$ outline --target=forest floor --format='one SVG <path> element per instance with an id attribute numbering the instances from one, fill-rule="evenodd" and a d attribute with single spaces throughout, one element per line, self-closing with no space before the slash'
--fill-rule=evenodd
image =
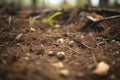
<path id="1" fill-rule="evenodd" d="M 55 17 L 60 27 L 58 28 L 54 28 L 42 22 L 43 18 L 44 18 L 49 15 L 51 15 L 55 13 L 55 11 L 49 11 L 45 10 L 37 14 L 41 16 L 37 18 L 32 14 L 28 14 L 27 11 L 23 10 L 19 13 L 18 14 L 14 14 L 14 9 L 8 8 L 1 8 L 0 11 L 0 80 L 119 80 L 120 78 L 120 18 L 116 18 L 107 20 L 103 20 L 102 22 L 96 23 L 89 17 L 91 17 L 98 20 L 99 19 L 115 15 L 117 15 L 117 12 L 116 14 L 111 12 L 105 13 L 101 11 L 103 13 L 98 13 L 95 11 L 82 11 L 84 10 L 74 8 L 69 10 L 61 10 L 62 14 L 56 17 Z M 102 62 L 104 63 L 102 68 L 105 69 L 104 65 L 107 65 L 108 69 L 103 70 L 103 72 L 97 71 L 99 72 L 94 72 L 97 68 L 99 63 L 100 63 Z M 94 23 L 93 27 L 91 24 L 93 24 Z"/>

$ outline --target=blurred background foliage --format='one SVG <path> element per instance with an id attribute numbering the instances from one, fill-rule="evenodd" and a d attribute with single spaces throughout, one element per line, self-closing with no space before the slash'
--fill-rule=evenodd
<path id="1" fill-rule="evenodd" d="M 8 4 L 12 3 L 19 4 L 22 6 L 27 7 L 33 6 L 40 7 L 45 7 L 48 8 L 46 7 L 53 8 L 69 8 L 79 6 L 85 6 L 85 5 L 97 7 L 99 6 L 102 7 L 120 7 L 120 0 L 0 0 L 0 5 L 3 4 Z"/>

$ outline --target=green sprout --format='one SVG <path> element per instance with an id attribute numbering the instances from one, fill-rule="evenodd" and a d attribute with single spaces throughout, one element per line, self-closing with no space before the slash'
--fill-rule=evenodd
<path id="1" fill-rule="evenodd" d="M 29 21 L 30 26 L 31 26 L 39 21 L 36 20 L 40 18 L 40 16 L 36 16 L 32 18 L 30 16 Z"/>
<path id="2" fill-rule="evenodd" d="M 42 22 L 46 24 L 52 26 L 50 27 L 56 28 L 60 27 L 60 25 L 55 23 L 57 23 L 56 19 L 55 21 L 54 18 L 62 14 L 62 12 L 57 12 L 53 14 L 54 15 L 48 16 L 48 17 L 43 19 Z"/>

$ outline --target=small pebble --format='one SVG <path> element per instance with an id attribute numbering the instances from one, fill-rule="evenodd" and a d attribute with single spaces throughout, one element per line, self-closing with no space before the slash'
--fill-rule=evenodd
<path id="1" fill-rule="evenodd" d="M 118 55 L 120 54 L 120 52 L 118 51 L 114 52 Z"/>
<path id="2" fill-rule="evenodd" d="M 31 27 L 30 26 L 30 31 L 35 32 L 37 30 L 35 28 Z"/>
<path id="3" fill-rule="evenodd" d="M 16 43 L 17 47 L 18 46 L 22 45 L 20 43 Z"/>
<path id="4" fill-rule="evenodd" d="M 110 67 L 107 63 L 103 62 L 102 62 L 98 63 L 98 64 L 95 70 L 93 70 L 93 73 L 100 76 L 104 76 L 107 75 L 108 71 L 109 71 Z"/>
<path id="5" fill-rule="evenodd" d="M 26 53 L 26 56 L 30 56 L 30 53 Z"/>
<path id="6" fill-rule="evenodd" d="M 60 59 L 62 59 L 62 61 L 65 57 L 65 53 L 63 52 L 58 52 L 57 54 L 57 58 Z"/>
<path id="7" fill-rule="evenodd" d="M 56 41 L 59 43 L 64 43 L 64 39 L 62 38 L 61 38 Z"/>
<path id="8" fill-rule="evenodd" d="M 111 42 L 115 43 L 117 41 L 113 40 Z"/>
<path id="9" fill-rule="evenodd" d="M 120 43 L 117 45 L 120 46 Z"/>
<path id="10" fill-rule="evenodd" d="M 108 39 L 103 39 L 103 41 L 106 41 Z"/>
<path id="11" fill-rule="evenodd" d="M 118 41 L 115 42 L 118 44 L 120 43 L 119 41 Z"/>
<path id="12" fill-rule="evenodd" d="M 69 71 L 66 69 L 62 69 L 64 70 L 60 70 L 60 72 L 59 72 L 61 76 L 66 77 L 70 76 L 69 75 Z"/>
<path id="13" fill-rule="evenodd" d="M 85 36 L 81 36 L 82 40 L 84 37 Z"/>
<path id="14" fill-rule="evenodd" d="M 93 36 L 93 33 L 89 33 L 89 36 Z"/>
<path id="15" fill-rule="evenodd" d="M 24 57 L 24 60 L 29 60 L 29 57 Z"/>
<path id="16" fill-rule="evenodd" d="M 115 80 L 115 75 L 113 73 L 110 77 L 111 80 Z"/>
<path id="17" fill-rule="evenodd" d="M 34 48 L 30 47 L 29 50 L 30 52 L 34 52 L 36 50 Z"/>
<path id="18" fill-rule="evenodd" d="M 74 41 L 69 41 L 68 45 L 69 44 L 71 46 L 73 46 Z"/>
<path id="19" fill-rule="evenodd" d="M 55 52 L 53 51 L 49 51 L 48 54 L 50 56 L 55 56 Z"/>

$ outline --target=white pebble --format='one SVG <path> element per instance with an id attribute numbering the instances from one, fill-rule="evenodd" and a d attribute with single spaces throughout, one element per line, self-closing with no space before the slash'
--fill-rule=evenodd
<path id="1" fill-rule="evenodd" d="M 117 41 L 113 40 L 110 42 L 114 42 L 113 43 Z"/>
<path id="2" fill-rule="evenodd" d="M 64 43 L 64 39 L 62 38 L 61 38 L 56 41 L 59 43 Z"/>
<path id="3" fill-rule="evenodd" d="M 83 39 L 84 37 L 82 34 L 81 38 Z"/>
<path id="4" fill-rule="evenodd" d="M 50 56 L 54 56 L 55 54 L 55 52 L 53 51 L 49 51 L 48 54 Z"/>
<path id="5" fill-rule="evenodd" d="M 118 44 L 120 43 L 119 41 L 118 41 L 115 42 Z"/>
<path id="6" fill-rule="evenodd" d="M 62 69 L 64 70 L 60 70 L 60 74 L 61 76 L 68 77 L 69 75 L 69 71 L 66 69 Z"/>
<path id="7" fill-rule="evenodd" d="M 120 53 L 119 51 L 114 52 L 119 55 Z"/>
<path id="8" fill-rule="evenodd" d="M 65 57 L 65 53 L 63 52 L 58 52 L 57 55 L 58 59 L 64 59 Z"/>
<path id="9" fill-rule="evenodd" d="M 35 31 L 37 30 L 35 28 L 31 27 L 30 26 L 30 31 L 36 32 Z"/>
<path id="10" fill-rule="evenodd" d="M 75 42 L 73 41 L 69 41 L 69 43 L 67 44 L 71 45 Z"/>
<path id="11" fill-rule="evenodd" d="M 29 58 L 28 57 L 24 57 L 24 60 L 29 60 Z"/>
<path id="12" fill-rule="evenodd" d="M 100 64 L 99 62 L 96 68 L 93 72 L 95 74 L 102 76 L 107 75 L 108 72 L 110 68 L 110 66 L 104 62 L 100 62 Z"/>

